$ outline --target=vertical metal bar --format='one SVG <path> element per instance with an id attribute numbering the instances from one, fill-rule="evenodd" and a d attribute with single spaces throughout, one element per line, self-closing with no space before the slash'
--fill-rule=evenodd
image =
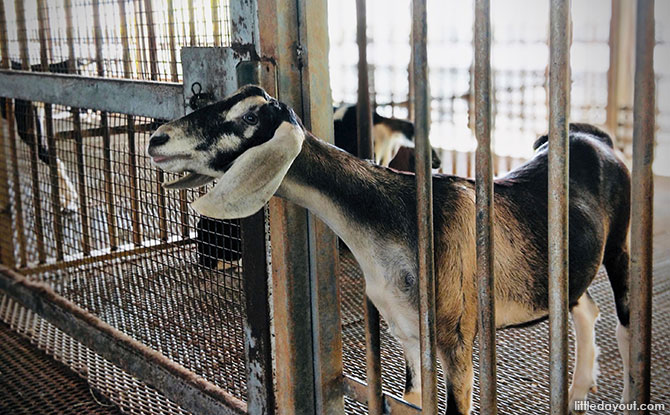
<path id="1" fill-rule="evenodd" d="M 358 67 L 358 92 L 357 115 L 358 157 L 365 159 L 372 159 L 374 155 L 372 135 L 372 117 L 370 100 L 369 77 L 367 55 L 367 33 L 366 0 L 356 0 L 357 32 L 357 40 L 359 56 Z M 382 415 L 384 408 L 382 390 L 380 344 L 380 319 L 379 312 L 367 296 L 364 300 L 366 351 L 366 363 L 368 394 L 368 414 Z"/>
<path id="2" fill-rule="evenodd" d="M 77 163 L 78 188 L 79 198 L 79 208 L 81 223 L 81 237 L 82 251 L 84 255 L 90 255 L 90 227 L 88 211 L 84 153 L 83 152 L 83 142 L 80 113 L 79 108 L 72 108 L 75 142 L 75 155 Z M 64 0 L 64 4 L 66 23 L 66 35 L 68 46 L 68 73 L 76 73 L 76 59 L 74 47 L 74 27 L 72 13 L 72 0 Z"/>
<path id="3" fill-rule="evenodd" d="M 304 311 L 310 309 L 310 298 L 307 227 L 307 216 L 304 209 L 274 197 L 270 202 L 270 230 L 272 245 L 272 266 L 274 326 L 278 328 L 275 332 L 276 385 L 277 389 L 276 401 L 279 414 L 315 413 L 311 334 L 311 314 Z M 272 57 L 277 66 L 275 71 L 263 71 L 261 82 L 266 90 L 299 111 L 301 107 L 300 72 L 295 70 L 295 45 L 299 43 L 296 27 L 297 17 L 296 0 L 258 0 L 259 20 L 263 22 L 259 27 L 262 56 Z"/>
<path id="4" fill-rule="evenodd" d="M 323 222 L 310 213 L 308 219 L 312 316 L 312 341 L 314 352 L 315 410 L 321 414 L 339 414 L 344 412 L 343 383 L 342 341 L 340 306 L 340 286 L 337 271 L 339 264 L 336 236 Z M 328 64 L 328 25 L 326 0 L 297 0 L 299 39 L 303 51 L 301 77 L 303 120 L 308 128 L 319 137 L 332 143 L 334 138 L 332 103 Z"/>
<path id="5" fill-rule="evenodd" d="M 210 5 L 212 14 L 213 32 L 214 42 L 214 46 L 222 46 L 221 28 L 221 24 L 219 12 L 219 0 L 211 0 Z"/>
<path id="6" fill-rule="evenodd" d="M 15 205 L 16 224 L 21 250 L 25 259 L 25 245 L 21 244 L 23 232 L 23 222 L 21 200 L 20 187 L 16 186 L 18 182 L 18 172 L 16 162 L 15 140 L 13 126 L 14 120 L 12 116 L 13 109 L 9 98 L 2 100 L 0 105 L 4 105 L 4 110 L 7 115 L 6 119 L 9 135 L 4 135 L 4 128 L 0 128 L 0 224 L 4 237 L 0 242 L 0 262 L 11 268 L 16 267 L 16 259 L 14 255 L 14 248 L 12 226 L 12 216 L 11 200 L 9 192 L 9 177 L 8 173 L 10 164 L 6 154 L 7 144 L 9 144 L 10 154 L 13 159 L 11 163 L 13 171 L 14 193 L 13 197 Z M 3 69 L 9 69 L 11 65 L 8 50 L 7 24 L 4 4 L 4 0 L 0 0 L 0 53 L 2 57 L 0 65 Z"/>
<path id="7" fill-rule="evenodd" d="M 140 212 L 138 196 L 138 175 L 137 164 L 135 131 L 134 116 L 127 115 L 126 120 L 127 124 L 128 160 L 128 168 L 131 214 L 132 237 L 134 245 L 140 245 L 142 240 L 142 230 L 140 220 Z M 132 70 L 130 52 L 130 45 L 126 13 L 125 0 L 118 0 L 120 20 L 120 33 L 123 51 L 123 58 L 124 78 L 132 78 Z"/>
<path id="8" fill-rule="evenodd" d="M 39 144 L 41 137 L 37 137 L 35 129 L 35 120 L 34 105 L 30 101 L 27 106 L 27 113 L 25 114 L 27 122 L 27 131 L 24 132 L 28 138 L 30 150 L 31 176 L 32 182 L 32 198 L 35 217 L 35 226 L 36 244 L 38 256 L 38 262 L 43 264 L 46 260 L 46 255 L 44 243 L 44 234 L 38 164 Z M 23 70 L 30 70 L 29 54 L 24 2 L 23 0 L 15 0 L 15 7 L 17 19 L 17 29 L 22 67 Z"/>
<path id="9" fill-rule="evenodd" d="M 478 143 L 476 151 L 476 216 L 477 244 L 476 248 L 479 313 L 479 347 L 480 353 L 479 368 L 480 390 L 480 413 L 493 415 L 497 414 L 496 383 L 496 352 L 494 279 L 494 191 L 491 146 L 491 63 L 490 55 L 491 45 L 490 0 L 477 0 L 475 7 L 475 26 L 474 43 L 475 51 L 474 74 L 475 116 L 475 131 Z"/>
<path id="10" fill-rule="evenodd" d="M 194 7 L 193 0 L 188 0 L 187 4 L 189 16 L 189 30 L 190 46 L 195 46 L 197 41 L 196 34 L 195 23 Z"/>
<path id="11" fill-rule="evenodd" d="M 655 45 L 654 0 L 637 0 L 636 32 L 633 153 L 632 204 L 630 280 L 631 333 L 630 354 L 630 399 L 638 404 L 648 404 L 650 400 L 650 381 L 652 312 L 653 196 L 653 174 L 652 170 L 655 130 L 656 126 L 655 85 L 653 58 Z M 632 414 L 649 414 L 648 410 L 631 411 Z"/>
<path id="12" fill-rule="evenodd" d="M 549 88 L 550 92 L 549 143 L 548 211 L 549 287 L 550 364 L 551 410 L 552 415 L 564 414 L 568 412 L 567 364 L 568 360 L 568 243 L 569 158 L 568 120 L 569 116 L 570 73 L 569 60 L 571 27 L 570 22 L 570 0 L 550 0 L 550 45 Z"/>
<path id="13" fill-rule="evenodd" d="M 157 46 L 153 16 L 152 0 L 144 0 L 145 10 L 149 54 L 150 74 L 151 80 L 155 81 L 158 80 L 158 69 Z M 161 169 L 157 169 L 158 212 L 159 220 L 159 235 L 162 240 L 166 240 L 168 236 L 167 211 L 166 206 L 167 204 L 165 190 L 161 185 L 164 181 L 164 173 Z"/>
<path id="14" fill-rule="evenodd" d="M 412 27 L 413 72 L 414 76 L 415 104 L 416 178 L 417 204 L 417 222 L 418 250 L 417 254 L 419 278 L 421 369 L 422 412 L 429 414 L 437 414 L 437 377 L 435 335 L 435 286 L 434 279 L 432 193 L 431 149 L 429 137 L 430 115 L 430 98 L 428 86 L 427 49 L 427 21 L 426 0 L 413 0 Z"/>
<path id="15" fill-rule="evenodd" d="M 609 65 L 607 77 L 608 83 L 608 90 L 606 110 L 606 124 L 610 132 L 616 136 L 618 132 L 618 125 L 619 109 L 618 105 L 619 99 L 618 93 L 619 91 L 618 84 L 621 40 L 619 28 L 621 9 L 621 0 L 611 0 L 611 14 L 609 36 Z"/>
<path id="16" fill-rule="evenodd" d="M 45 103 L 45 116 L 46 134 L 48 146 L 52 212 L 54 217 L 53 224 L 57 260 L 62 260 L 64 255 L 63 248 L 63 233 L 60 200 L 60 191 L 57 152 L 51 104 Z M 48 18 L 47 7 L 45 0 L 37 0 L 40 50 L 41 70 L 45 72 L 49 71 L 47 40 L 50 30 Z"/>
<path id="17" fill-rule="evenodd" d="M 114 191 L 111 161 L 111 140 L 110 136 L 108 115 L 106 111 L 101 111 L 101 124 L 103 143 L 103 170 L 105 199 L 107 210 L 107 225 L 110 249 L 115 250 L 118 245 L 117 228 L 114 201 Z M 105 76 L 103 54 L 103 39 L 99 7 L 99 0 L 94 0 L 92 4 L 93 8 L 94 36 L 95 42 L 97 75 L 101 77 Z"/>
<path id="18" fill-rule="evenodd" d="M 265 221 L 266 213 L 264 209 L 254 215 L 241 221 L 242 241 L 243 279 L 247 311 L 245 325 L 245 348 L 247 367 L 247 397 L 248 412 L 255 414 L 274 414 L 275 404 L 273 384 L 271 335 L 269 322 L 270 312 L 270 294 L 268 284 L 268 279 L 266 255 L 267 251 Z"/>
<path id="19" fill-rule="evenodd" d="M 246 295 L 245 346 L 247 369 L 247 400 L 248 412 L 254 414 L 267 414 L 274 413 L 275 405 L 273 382 L 272 352 L 270 322 L 270 293 L 269 288 L 267 254 L 268 250 L 266 224 L 266 208 L 241 221 L 242 250 L 244 293 L 254 293 Z M 247 84 L 258 84 L 260 79 L 260 62 L 243 62 L 238 67 L 238 82 L 240 86 Z M 255 12 L 247 16 L 250 25 L 256 25 L 258 20 Z"/>
<path id="20" fill-rule="evenodd" d="M 179 78 L 178 71 L 175 26 L 174 7 L 173 0 L 168 0 L 167 6 L 168 8 L 168 31 L 170 55 L 170 69 L 172 82 L 178 82 Z M 182 236 L 185 238 L 189 236 L 189 220 L 188 209 L 187 190 L 179 190 L 179 204 L 180 210 L 181 230 Z"/>
<path id="21" fill-rule="evenodd" d="M 170 55 L 170 66 L 171 78 L 172 82 L 178 82 L 178 69 L 177 60 L 178 62 L 177 54 L 176 37 L 175 28 L 176 24 L 175 17 L 174 0 L 167 0 L 168 24 L 168 31 Z"/>

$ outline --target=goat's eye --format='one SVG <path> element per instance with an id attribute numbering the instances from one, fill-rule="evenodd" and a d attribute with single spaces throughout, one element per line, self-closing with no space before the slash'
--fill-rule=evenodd
<path id="1" fill-rule="evenodd" d="M 243 118 L 244 122 L 250 125 L 256 125 L 258 122 L 258 117 L 254 114 L 250 112 L 243 115 Z"/>

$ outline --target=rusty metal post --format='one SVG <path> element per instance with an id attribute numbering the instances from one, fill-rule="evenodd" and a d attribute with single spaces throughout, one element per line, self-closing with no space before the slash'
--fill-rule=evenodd
<path id="1" fill-rule="evenodd" d="M 343 383 L 342 340 L 340 305 L 340 285 L 337 271 L 339 264 L 336 235 L 320 220 L 309 212 L 308 217 L 309 251 L 312 313 L 312 340 L 314 351 L 314 372 L 315 408 L 318 414 L 340 414 L 344 412 Z M 331 143 L 334 141 L 332 98 L 330 86 L 328 63 L 328 25 L 326 0 L 298 0 L 296 5 L 298 10 L 299 41 L 301 45 L 302 55 L 298 62 L 301 66 L 301 79 L 303 118 L 305 125 L 318 137 Z"/>
<path id="2" fill-rule="evenodd" d="M 363 159 L 373 159 L 374 153 L 372 134 L 372 118 L 369 83 L 369 77 L 367 55 L 367 33 L 366 0 L 356 0 L 357 26 L 357 40 L 359 56 L 358 67 L 358 91 L 357 114 L 358 156 Z M 366 295 L 364 302 L 366 350 L 366 362 L 368 397 L 367 401 L 369 414 L 381 415 L 384 410 L 384 401 L 382 393 L 381 364 L 380 337 L 380 319 L 379 312 Z"/>
<path id="3" fill-rule="evenodd" d="M 140 220 L 140 212 L 138 194 L 138 177 L 135 132 L 135 124 L 133 115 L 127 115 L 126 119 L 127 125 L 128 159 L 128 170 L 131 211 L 131 222 L 133 243 L 139 246 L 142 241 L 142 230 Z M 118 0 L 120 20 L 120 33 L 123 52 L 123 58 L 124 78 L 132 78 L 132 72 L 129 37 L 126 14 L 125 0 Z"/>
<path id="4" fill-rule="evenodd" d="M 273 199 L 270 204 L 273 277 L 273 293 L 276 331 L 277 405 L 281 413 L 300 413 L 343 414 L 342 340 L 341 334 L 339 282 L 335 273 L 337 266 L 335 237 L 325 224 L 308 214 L 304 209 L 283 201 Z M 307 127 L 318 136 L 329 141 L 333 138 L 332 105 L 328 75 L 327 18 L 326 1 L 284 0 L 258 0 L 262 55 L 277 65 L 274 75 L 271 66 L 264 67 L 263 85 L 276 92 L 276 96 L 296 109 Z"/>
<path id="5" fill-rule="evenodd" d="M 27 108 L 25 116 L 27 121 L 27 129 L 24 133 L 29 137 L 31 173 L 32 185 L 32 199 L 35 218 L 35 231 L 38 261 L 41 264 L 46 261 L 46 255 L 44 243 L 44 230 L 42 213 L 41 198 L 38 163 L 39 143 L 40 138 L 36 136 L 35 125 L 36 119 L 32 102 L 28 102 Z M 17 30 L 21 60 L 22 70 L 30 70 L 29 53 L 25 15 L 25 5 L 23 0 L 15 0 L 15 6 L 17 22 Z"/>
<path id="6" fill-rule="evenodd" d="M 270 297 L 268 265 L 267 259 L 269 235 L 266 228 L 267 209 L 265 208 L 251 216 L 241 220 L 242 251 L 244 292 L 246 293 L 245 348 L 247 371 L 247 397 L 248 412 L 255 414 L 271 414 L 275 412 L 275 400 L 273 384 L 273 375 L 270 312 Z M 258 84 L 260 79 L 260 62 L 250 61 L 239 64 L 237 69 L 239 85 Z M 253 19 L 253 25 L 257 25 L 257 13 L 253 6 L 247 12 L 247 19 Z"/>
<path id="7" fill-rule="evenodd" d="M 652 306 L 653 208 L 653 174 L 652 170 L 655 132 L 656 125 L 655 118 L 655 84 L 653 58 L 655 45 L 654 0 L 637 0 L 635 70 L 632 200 L 630 282 L 631 339 L 630 348 L 630 399 L 638 404 L 648 404 L 650 399 Z M 631 414 L 648 414 L 649 410 L 631 411 Z"/>
<path id="8" fill-rule="evenodd" d="M 567 368 L 568 356 L 568 243 L 569 157 L 568 123 L 569 113 L 570 74 L 569 58 L 571 25 L 570 27 L 570 0 L 552 0 L 550 4 L 550 83 L 549 151 L 548 204 L 549 297 L 550 357 L 551 415 L 563 415 L 568 412 L 568 372 Z"/>
<path id="9" fill-rule="evenodd" d="M 117 249 L 118 245 L 117 229 L 114 198 L 114 191 L 111 161 L 111 141 L 108 116 L 107 112 L 101 110 L 101 124 L 103 143 L 103 171 L 105 200 L 107 208 L 107 225 L 110 249 L 113 250 Z M 101 77 L 105 76 L 103 56 L 103 39 L 99 8 L 99 0 L 94 0 L 92 4 L 93 8 L 94 35 L 96 54 L 96 61 L 97 75 Z"/>
<path id="10" fill-rule="evenodd" d="M 83 142 L 80 113 L 78 108 L 72 108 L 75 140 L 75 155 L 77 163 L 78 188 L 79 200 L 79 209 L 81 224 L 81 235 L 82 253 L 86 256 L 90 254 L 91 245 L 90 242 L 90 233 L 86 186 L 85 161 L 83 151 Z M 74 47 L 74 29 L 72 13 L 72 0 L 64 0 L 64 5 L 66 21 L 66 35 L 68 47 L 68 73 L 76 73 L 76 59 Z"/>
<path id="11" fill-rule="evenodd" d="M 9 170 L 10 162 L 7 158 L 6 150 L 9 143 L 10 151 L 16 147 L 10 144 L 15 143 L 15 138 L 12 133 L 13 118 L 11 115 L 13 110 L 10 99 L 4 99 L 0 104 L 5 106 L 4 110 L 7 115 L 6 120 L 8 127 L 9 135 L 4 135 L 4 128 L 0 128 L 0 226 L 5 236 L 0 240 L 0 262 L 10 268 L 15 268 L 16 262 L 12 232 L 12 201 L 9 194 Z M 3 69 L 9 69 L 11 65 L 8 50 L 7 24 L 4 4 L 4 0 L 0 0 L 0 53 L 2 57 L 0 65 Z M 20 204 L 21 194 L 16 189 L 18 172 L 16 164 L 12 161 L 14 188 L 14 202 Z M 21 209 L 17 207 L 15 212 L 18 235 L 23 235 L 23 222 Z M 16 159 L 15 150 L 12 157 Z M 25 253 L 25 247 L 22 248 Z"/>
<path id="12" fill-rule="evenodd" d="M 218 47 L 222 46 L 221 22 L 220 18 L 219 7 L 219 0 L 210 0 L 210 5 L 212 16 L 214 46 Z"/>
<path id="13" fill-rule="evenodd" d="M 57 151 L 52 112 L 52 105 L 45 102 L 45 117 L 46 133 L 49 156 L 49 166 L 51 193 L 51 201 L 53 217 L 53 228 L 55 241 L 56 255 L 56 259 L 59 261 L 63 260 L 63 233 L 60 200 L 60 196 L 61 192 L 59 180 Z M 37 0 L 37 12 L 39 29 L 40 55 L 41 70 L 45 72 L 49 72 L 48 49 L 47 40 L 50 30 L 47 6 L 44 0 Z"/>
<path id="14" fill-rule="evenodd" d="M 427 21 L 426 0 L 413 0 L 412 27 L 412 43 L 415 105 L 416 179 L 417 200 L 418 270 L 419 274 L 421 373 L 422 412 L 429 414 L 437 414 L 437 376 L 435 337 L 435 291 L 433 250 L 434 244 L 433 235 L 431 149 L 429 137 L 430 115 L 430 99 L 427 60 Z"/>
<path id="15" fill-rule="evenodd" d="M 477 0 L 475 8 L 475 26 L 474 41 L 475 51 L 474 74 L 475 116 L 475 131 L 478 142 L 476 153 L 476 188 L 477 270 L 479 313 L 479 342 L 480 358 L 479 362 L 480 396 L 480 413 L 496 415 L 497 411 L 496 386 L 496 355 L 494 269 L 494 191 L 491 146 L 491 64 L 490 56 L 491 44 L 490 0 Z"/>
<path id="16" fill-rule="evenodd" d="M 197 42 L 195 25 L 196 23 L 194 10 L 195 12 L 194 4 L 193 0 L 188 0 L 187 4 L 189 17 L 189 32 L 190 46 L 195 46 Z"/>
<path id="17" fill-rule="evenodd" d="M 275 335 L 275 349 L 277 400 L 278 414 L 315 413 L 311 334 L 311 314 L 304 311 L 310 309 L 310 299 L 307 228 L 307 216 L 304 209 L 278 198 L 272 198 L 269 205 L 270 232 L 272 244 L 272 282 Z M 261 54 L 270 57 L 275 66 L 266 66 L 261 75 L 261 85 L 272 95 L 299 110 L 301 106 L 300 74 L 295 61 L 295 47 L 299 43 L 296 29 L 297 13 L 294 0 L 258 0 L 258 15 L 263 24 L 259 25 Z"/>
<path id="18" fill-rule="evenodd" d="M 174 4 L 173 0 L 168 0 L 167 4 L 168 22 L 168 31 L 170 55 L 170 66 L 171 80 L 174 82 L 178 82 L 179 78 L 177 60 L 178 62 L 177 52 L 175 28 Z M 179 204 L 182 236 L 185 238 L 189 237 L 189 221 L 187 190 L 179 190 Z"/>
<path id="19" fill-rule="evenodd" d="M 157 81 L 159 76 L 158 71 L 157 43 L 153 18 L 152 0 L 144 0 L 145 7 L 146 25 L 148 42 L 148 46 L 150 73 L 150 80 Z M 161 186 L 164 181 L 164 172 L 160 169 L 156 168 L 157 174 L 158 213 L 159 225 L 159 234 L 161 240 L 167 240 L 168 236 L 167 205 L 165 189 Z"/>
<path id="20" fill-rule="evenodd" d="M 621 4 L 622 0 L 611 0 L 611 14 L 609 36 L 609 52 L 608 85 L 608 90 L 606 112 L 606 124 L 611 134 L 618 136 L 619 101 L 618 92 L 618 82 L 619 72 L 621 36 L 619 24 L 621 17 Z"/>

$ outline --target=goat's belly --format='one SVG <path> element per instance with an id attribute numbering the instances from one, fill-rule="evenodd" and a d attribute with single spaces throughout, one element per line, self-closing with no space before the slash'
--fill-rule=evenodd
<path id="1" fill-rule="evenodd" d="M 496 327 L 501 328 L 511 326 L 521 325 L 544 318 L 548 313 L 544 310 L 537 310 L 525 304 L 512 301 L 504 301 L 496 300 Z"/>

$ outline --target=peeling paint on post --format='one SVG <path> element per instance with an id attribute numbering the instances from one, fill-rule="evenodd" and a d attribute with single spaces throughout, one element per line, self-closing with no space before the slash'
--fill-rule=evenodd
<path id="1" fill-rule="evenodd" d="M 571 26 L 570 25 L 570 0 L 552 0 L 550 6 L 550 106 L 548 163 L 549 163 L 548 195 L 549 302 L 550 368 L 551 406 L 550 410 L 552 415 L 565 415 L 568 411 L 568 372 L 567 368 L 568 356 L 568 243 L 569 159 L 568 122 L 569 114 L 570 72 L 569 59 Z"/>
<path id="2" fill-rule="evenodd" d="M 476 191 L 477 269 L 479 312 L 479 337 L 480 359 L 479 373 L 480 385 L 480 413 L 495 415 L 497 411 L 496 386 L 496 349 L 494 281 L 494 191 L 491 148 L 491 64 L 490 56 L 491 44 L 490 4 L 489 0 L 477 0 L 475 12 L 475 33 L 474 37 L 475 53 L 474 81 L 475 107 L 475 127 L 478 144 L 476 152 Z"/>
<path id="3" fill-rule="evenodd" d="M 652 170 L 655 132 L 656 127 L 655 116 L 655 84 L 653 58 L 655 43 L 654 0 L 637 0 L 634 111 L 633 153 L 632 197 L 630 279 L 631 283 L 630 290 L 630 399 L 640 404 L 648 404 L 650 400 L 652 312 L 653 204 L 653 174 Z M 631 414 L 648 414 L 648 411 L 631 411 Z"/>

